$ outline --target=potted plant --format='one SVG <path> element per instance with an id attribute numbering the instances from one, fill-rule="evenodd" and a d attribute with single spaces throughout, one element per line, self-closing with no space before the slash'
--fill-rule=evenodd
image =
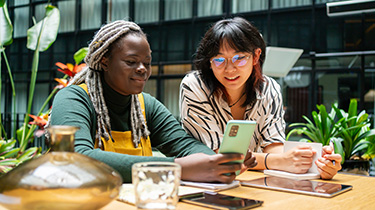
<path id="1" fill-rule="evenodd" d="M 59 25 L 60 17 L 59 11 L 55 6 L 47 5 L 46 10 L 45 17 L 33 26 L 27 31 L 27 48 L 34 51 L 33 61 L 32 63 L 29 92 L 27 113 L 25 117 L 24 122 L 20 129 L 16 132 L 15 125 L 11 135 L 6 134 L 0 115 L 0 175 L 9 171 L 21 163 L 41 154 L 41 149 L 37 147 L 26 148 L 29 142 L 33 141 L 33 134 L 37 127 L 37 123 L 31 125 L 29 124 L 32 105 L 39 62 L 39 53 L 48 49 L 56 39 Z M 16 94 L 13 79 L 12 72 L 5 53 L 5 47 L 11 44 L 13 40 L 12 37 L 13 27 L 8 14 L 5 0 L 0 0 L 0 53 L 0 61 L 3 59 L 6 65 L 13 92 L 12 96 L 13 114 L 12 118 L 15 119 L 15 98 Z M 43 111 L 51 98 L 56 91 L 53 91 L 47 99 L 36 116 L 41 116 Z M 0 95 L 1 93 L 1 84 L 0 86 Z"/>
<path id="2" fill-rule="evenodd" d="M 290 130 L 286 138 L 288 140 L 292 134 L 296 133 L 299 135 L 304 135 L 308 138 L 301 138 L 300 141 L 321 143 L 324 145 L 328 145 L 333 137 L 338 133 L 338 129 L 334 120 L 336 115 L 335 110 L 332 108 L 330 113 L 327 113 L 326 108 L 323 104 L 321 105 L 316 105 L 319 112 L 313 111 L 312 113 L 313 123 L 308 117 L 304 116 L 303 117 L 308 123 L 294 123 L 289 125 L 289 127 L 294 129 Z"/>
<path id="3" fill-rule="evenodd" d="M 340 153 L 344 160 L 343 167 L 343 171 L 350 171 L 354 172 L 358 170 L 360 174 L 362 170 L 368 175 L 367 171 L 369 170 L 369 159 L 375 155 L 373 147 L 375 146 L 373 139 L 375 135 L 375 129 L 370 129 L 371 125 L 370 120 L 367 113 L 363 110 L 358 113 L 357 110 L 357 99 L 351 99 L 347 113 L 343 110 L 338 108 L 336 104 L 331 107 L 336 111 L 338 119 L 341 119 L 339 123 L 338 122 L 336 126 L 340 129 L 336 135 L 337 138 L 333 139 L 336 145 L 335 152 Z"/>
<path id="4" fill-rule="evenodd" d="M 313 111 L 312 114 L 313 122 L 305 116 L 302 117 L 308 122 L 306 123 L 294 123 L 289 126 L 294 128 L 287 134 L 287 141 L 292 134 L 296 133 L 300 135 L 304 135 L 308 138 L 302 138 L 301 141 L 314 142 L 319 142 L 325 145 L 329 145 L 330 141 L 334 142 L 334 146 L 335 152 L 339 154 L 343 157 L 342 162 L 344 171 L 357 170 L 359 174 L 361 170 L 368 174 L 369 164 L 369 160 L 374 157 L 375 151 L 375 142 L 374 138 L 375 134 L 375 130 L 370 128 L 370 122 L 367 114 L 364 110 L 357 114 L 357 100 L 353 98 L 350 102 L 348 112 L 338 108 L 337 103 L 332 104 L 331 112 L 328 114 L 324 105 L 317 105 L 319 112 Z M 356 167 L 360 169 L 353 169 Z"/>

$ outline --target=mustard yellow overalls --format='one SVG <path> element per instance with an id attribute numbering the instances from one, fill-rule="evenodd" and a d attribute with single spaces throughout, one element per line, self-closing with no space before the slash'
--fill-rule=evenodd
<path id="1" fill-rule="evenodd" d="M 148 136 L 147 139 L 141 136 L 141 141 L 137 148 L 135 148 L 132 139 L 131 131 L 123 131 L 125 132 L 117 131 L 112 131 L 111 134 L 113 138 L 113 142 L 110 136 L 108 141 L 106 141 L 102 136 L 103 147 L 104 145 L 104 151 L 107 151 L 119 153 L 131 155 L 144 156 L 152 156 L 152 151 L 151 146 L 150 139 Z M 146 119 L 145 111 L 144 98 L 141 92 L 138 96 L 144 118 Z M 88 93 L 87 86 L 86 84 L 80 84 L 79 86 L 85 90 L 87 94 Z M 96 139 L 95 142 L 95 148 L 99 148 L 98 143 L 98 139 Z"/>

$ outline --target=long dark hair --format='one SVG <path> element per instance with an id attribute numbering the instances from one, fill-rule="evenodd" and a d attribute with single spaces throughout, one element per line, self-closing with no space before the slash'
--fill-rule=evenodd
<path id="1" fill-rule="evenodd" d="M 265 43 L 257 28 L 244 18 L 238 17 L 221 20 L 213 24 L 213 26 L 206 32 L 199 45 L 195 54 L 194 64 L 196 68 L 202 75 L 202 79 L 213 95 L 218 89 L 225 90 L 221 83 L 216 78 L 211 68 L 210 59 L 218 54 L 221 46 L 224 40 L 229 44 L 229 46 L 237 51 L 252 53 L 254 56 L 255 49 L 260 48 L 261 50 L 261 54 L 257 65 L 255 65 L 251 74 L 247 81 L 245 90 L 246 94 L 246 99 L 242 106 L 246 106 L 248 104 L 253 105 L 256 100 L 256 90 L 260 93 L 262 92 L 264 79 L 262 72 L 262 66 L 265 59 Z"/>

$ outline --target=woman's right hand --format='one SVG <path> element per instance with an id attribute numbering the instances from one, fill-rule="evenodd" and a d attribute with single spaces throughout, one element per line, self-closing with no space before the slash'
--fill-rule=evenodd
<path id="1" fill-rule="evenodd" d="M 242 154 L 235 153 L 227 154 L 223 154 L 209 155 L 201 153 L 198 153 L 175 159 L 175 162 L 181 165 L 182 170 L 181 179 L 184 180 L 204 182 L 216 182 L 229 183 L 233 181 L 236 177 L 235 172 L 245 167 L 242 163 L 225 164 L 225 163 L 236 160 L 240 160 L 244 158 Z"/>
<path id="2" fill-rule="evenodd" d="M 274 154 L 271 153 L 267 160 L 267 164 L 269 165 L 269 168 L 285 171 L 300 174 L 305 173 L 311 168 L 314 154 L 317 153 L 309 146 L 304 145 L 300 145 L 284 153 Z M 273 160 L 271 164 L 268 164 L 268 160 L 270 159 L 271 155 L 274 156 L 278 156 L 280 157 L 275 157 L 274 162 Z"/>

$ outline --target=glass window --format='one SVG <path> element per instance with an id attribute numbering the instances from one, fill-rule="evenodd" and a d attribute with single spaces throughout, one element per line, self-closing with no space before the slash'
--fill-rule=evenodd
<path id="1" fill-rule="evenodd" d="M 146 84 L 144 88 L 143 92 L 148 93 L 154 97 L 156 97 L 157 89 L 157 84 L 156 86 L 157 82 L 156 79 L 149 79 Z"/>
<path id="2" fill-rule="evenodd" d="M 14 6 L 24 5 L 29 3 L 30 0 L 14 0 Z"/>
<path id="3" fill-rule="evenodd" d="M 154 22 L 155 22 L 159 20 L 159 0 L 139 0 L 135 1 L 135 22 L 139 23 Z"/>
<path id="4" fill-rule="evenodd" d="M 365 88 L 364 103 L 364 107 L 367 113 L 371 115 L 373 125 L 374 125 L 375 117 L 374 113 L 375 109 L 375 68 L 373 69 L 366 70 L 365 75 Z"/>
<path id="5" fill-rule="evenodd" d="M 143 29 L 143 30 L 146 35 L 152 51 L 152 61 L 155 62 L 161 61 L 166 58 L 163 57 L 160 57 L 160 47 L 159 49 L 160 41 L 158 40 L 161 40 L 160 37 L 158 26 L 149 26 Z M 160 46 L 163 47 L 165 46 Z"/>
<path id="6" fill-rule="evenodd" d="M 232 0 L 232 13 L 237 13 L 246 12 L 263 10 L 267 10 L 268 8 L 268 1 L 262 0 L 250 0 L 252 1 L 246 0 Z"/>
<path id="7" fill-rule="evenodd" d="M 35 6 L 35 16 L 36 22 L 38 22 L 42 20 L 45 16 L 46 10 L 46 6 L 49 5 L 45 3 L 43 4 L 39 4 Z"/>
<path id="8" fill-rule="evenodd" d="M 165 0 L 165 20 L 169 20 L 180 19 L 188 18 L 192 17 L 192 0 Z"/>
<path id="9" fill-rule="evenodd" d="M 155 77 L 154 76 L 158 74 L 158 66 L 156 65 L 152 65 L 151 69 L 152 71 L 150 79 L 147 82 L 144 88 L 143 92 L 144 92 L 148 93 L 156 98 L 157 96 L 157 81 Z"/>
<path id="10" fill-rule="evenodd" d="M 309 104 L 311 104 L 310 99 L 309 91 L 310 85 L 310 75 L 311 71 L 308 69 L 304 71 L 291 72 L 286 76 L 284 78 L 280 78 L 281 82 L 281 87 L 282 91 L 284 108 L 285 112 L 284 118 L 287 123 L 304 122 L 302 115 L 309 116 L 308 112 Z"/>
<path id="11" fill-rule="evenodd" d="M 375 48 L 375 38 L 374 40 L 375 34 L 375 14 L 366 14 L 366 17 L 364 25 L 365 29 L 364 30 L 364 41 L 363 46 L 364 44 L 364 50 L 374 50 Z"/>
<path id="12" fill-rule="evenodd" d="M 19 74 L 14 74 L 15 87 L 16 95 L 16 113 L 25 114 L 25 113 L 27 109 L 28 91 L 24 91 L 28 89 L 26 81 L 25 83 L 26 79 L 30 76 L 30 73 L 17 73 Z"/>
<path id="13" fill-rule="evenodd" d="M 223 0 L 198 0 L 198 17 L 206 16 L 219 15 L 223 14 Z"/>
<path id="14" fill-rule="evenodd" d="M 60 21 L 59 32 L 70 32 L 75 30 L 75 21 L 76 13 L 75 15 L 76 1 L 74 0 L 71 0 L 67 1 L 59 1 L 58 3 L 58 7 L 60 11 Z"/>
<path id="15" fill-rule="evenodd" d="M 173 115 L 174 116 L 177 118 L 178 118 L 180 114 L 179 109 L 179 87 L 182 80 L 182 78 L 180 79 L 171 79 L 163 80 L 163 86 L 164 88 L 163 95 L 162 99 L 161 99 L 163 103 Z"/>
<path id="16" fill-rule="evenodd" d="M 101 17 L 102 9 L 101 0 L 82 0 L 81 20 L 81 30 L 98 28 L 102 25 L 101 21 Z"/>
<path id="17" fill-rule="evenodd" d="M 276 9 L 279 8 L 291 7 L 302 6 L 310 5 L 312 4 L 312 0 L 282 0 L 284 1 L 276 0 L 272 0 L 272 8 Z"/>
<path id="18" fill-rule="evenodd" d="M 117 20 L 129 20 L 129 0 L 109 0 L 108 3 L 107 20 L 110 22 Z"/>
<path id="19" fill-rule="evenodd" d="M 168 65 L 164 66 L 164 74 L 169 74 L 167 75 L 174 74 L 185 74 L 191 70 L 191 65 L 189 64 L 180 64 L 178 65 Z"/>
<path id="20" fill-rule="evenodd" d="M 375 69 L 375 55 L 367 55 L 369 56 L 365 56 L 365 66 L 368 68 Z"/>
<path id="21" fill-rule="evenodd" d="M 353 74 L 353 72 L 343 73 L 331 73 L 325 72 L 327 73 L 318 73 L 316 78 L 318 84 L 321 89 L 321 96 L 323 104 L 325 105 L 327 109 L 334 103 L 337 101 L 340 109 L 348 110 L 350 99 L 355 98 L 359 98 L 358 79 L 358 74 Z"/>
<path id="22" fill-rule="evenodd" d="M 318 69 L 337 68 L 349 69 L 352 68 L 360 68 L 361 64 L 361 60 L 360 56 L 356 55 L 357 56 L 346 56 L 334 57 L 330 57 L 320 58 L 316 60 L 316 68 Z"/>
<path id="23" fill-rule="evenodd" d="M 192 49 L 190 31 L 191 27 L 184 24 L 178 24 L 176 25 L 168 25 L 164 27 L 162 34 L 162 51 L 165 52 L 162 56 L 163 61 L 189 60 L 191 59 L 192 53 Z"/>
<path id="24" fill-rule="evenodd" d="M 333 2 L 342 1 L 344 0 L 315 0 L 316 2 L 316 4 L 324 4 L 328 2 Z"/>
<path id="25" fill-rule="evenodd" d="M 278 14 L 272 15 L 271 20 L 271 30 L 270 32 L 271 36 L 268 44 L 271 46 L 285 47 L 296 48 L 304 49 L 305 52 L 309 52 L 311 45 L 311 14 L 304 12 L 293 12 L 293 18 L 289 18 L 291 14 L 287 13 Z"/>
<path id="26" fill-rule="evenodd" d="M 14 28 L 14 38 L 26 36 L 27 35 L 27 31 L 29 27 L 29 8 L 27 7 L 21 7 L 19 8 L 15 8 L 14 11 L 14 22 L 13 20 Z"/>

